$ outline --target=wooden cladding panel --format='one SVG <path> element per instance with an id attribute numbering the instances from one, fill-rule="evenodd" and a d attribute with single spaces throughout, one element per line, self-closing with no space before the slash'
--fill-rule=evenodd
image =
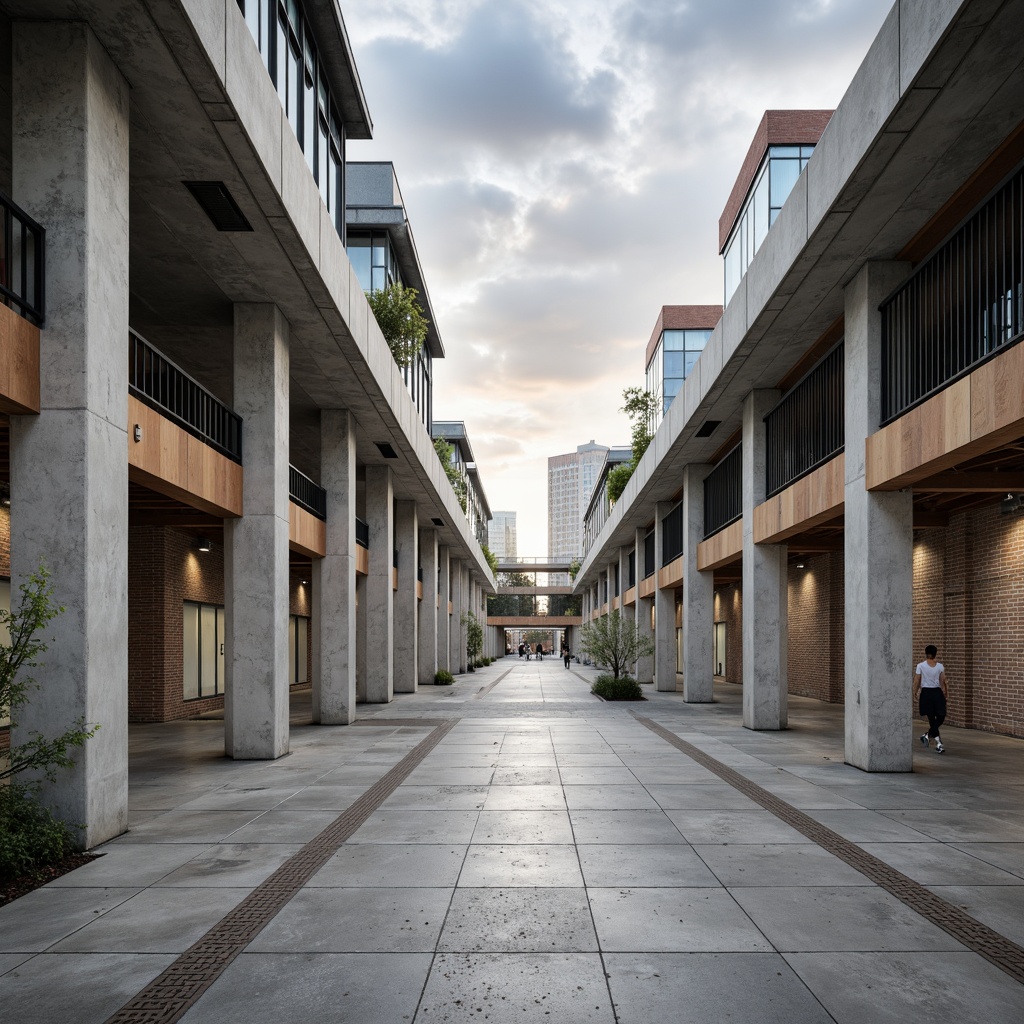
<path id="1" fill-rule="evenodd" d="M 369 550 L 357 544 L 355 561 L 357 575 L 367 576 L 369 569 Z"/>
<path id="2" fill-rule="evenodd" d="M 683 579 L 683 557 L 681 556 L 657 571 L 658 589 L 671 588 L 682 585 Z"/>
<path id="3" fill-rule="evenodd" d="M 291 550 L 313 558 L 323 558 L 326 553 L 326 523 L 291 501 L 289 501 L 289 545 Z"/>
<path id="4" fill-rule="evenodd" d="M 635 586 L 626 590 L 625 594 L 623 596 L 623 606 L 626 607 L 635 605 L 637 598 L 637 587 Z"/>
<path id="5" fill-rule="evenodd" d="M 845 454 L 840 454 L 758 506 L 754 510 L 753 534 L 755 543 L 778 543 L 805 530 L 832 520 L 843 514 L 845 491 Z"/>
<path id="6" fill-rule="evenodd" d="M 500 627 L 551 628 L 582 625 L 583 620 L 581 616 L 488 616 L 486 620 L 487 625 Z"/>
<path id="7" fill-rule="evenodd" d="M 417 581 L 416 586 L 416 595 L 418 600 L 422 601 L 423 597 L 423 585 L 421 581 Z"/>
<path id="8" fill-rule="evenodd" d="M 0 304 L 0 412 L 11 414 L 38 414 L 40 410 L 40 333 L 38 328 L 5 305 Z"/>
<path id="9" fill-rule="evenodd" d="M 234 518 L 242 515 L 242 467 L 194 437 L 178 425 L 132 396 L 128 396 L 128 458 L 130 479 L 164 495 L 184 502 L 201 511 L 217 516 Z M 142 429 L 142 440 L 134 441 L 134 429 L 137 424 Z"/>
<path id="10" fill-rule="evenodd" d="M 638 596 L 641 598 L 648 598 L 654 595 L 656 588 L 657 579 L 656 574 L 652 575 L 641 581 L 639 585 Z"/>
<path id="11" fill-rule="evenodd" d="M 618 596 L 611 598 L 610 605 L 610 609 L 613 611 L 618 610 L 620 605 L 620 600 Z"/>
<path id="12" fill-rule="evenodd" d="M 743 520 L 740 519 L 698 545 L 697 558 L 697 568 L 701 571 L 718 569 L 742 558 L 743 538 Z"/>
<path id="13" fill-rule="evenodd" d="M 866 487 L 870 490 L 897 490 L 1001 446 L 1024 434 L 1024 342 L 1007 350 L 866 439 Z"/>

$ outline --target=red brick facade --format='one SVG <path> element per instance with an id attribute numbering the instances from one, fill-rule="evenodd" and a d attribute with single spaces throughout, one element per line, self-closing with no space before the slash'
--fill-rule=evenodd
<path id="1" fill-rule="evenodd" d="M 183 700 L 183 613 L 185 601 L 224 605 L 224 571 L 223 544 L 215 541 L 210 552 L 198 552 L 195 535 L 167 527 L 131 527 L 129 535 L 128 593 L 129 601 L 129 722 L 164 721 L 193 717 L 223 707 L 223 696 Z M 310 616 L 309 578 L 299 576 L 291 581 L 290 614 Z M 307 630 L 307 679 L 310 671 L 312 631 Z M 301 578 L 308 579 L 305 588 L 301 584 Z"/>

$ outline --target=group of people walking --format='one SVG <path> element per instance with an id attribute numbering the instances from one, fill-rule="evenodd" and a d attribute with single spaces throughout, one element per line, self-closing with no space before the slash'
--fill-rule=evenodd
<path id="1" fill-rule="evenodd" d="M 518 646 L 518 655 L 520 659 L 525 656 L 529 662 L 535 653 L 538 661 L 542 661 L 545 652 L 542 643 L 538 642 L 533 648 L 529 643 L 520 642 Z M 567 643 L 563 641 L 561 649 L 561 656 L 563 660 L 565 668 L 569 668 L 572 656 L 570 649 Z"/>

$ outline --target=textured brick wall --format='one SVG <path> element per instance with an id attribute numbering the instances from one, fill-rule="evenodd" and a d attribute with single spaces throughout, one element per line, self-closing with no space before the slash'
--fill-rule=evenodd
<path id="1" fill-rule="evenodd" d="M 914 613 L 913 637 L 915 664 L 927 643 L 935 643 L 948 674 L 950 723 L 1024 737 L 1024 515 L 1002 516 L 997 505 L 953 516 L 947 529 L 920 535 L 915 547 Z"/>
<path id="2" fill-rule="evenodd" d="M 791 693 L 838 704 L 844 700 L 844 637 L 843 552 L 832 552 L 804 558 L 803 569 L 790 565 L 788 583 L 788 688 Z"/>
<path id="3" fill-rule="evenodd" d="M 742 684 L 742 608 L 741 587 L 738 583 L 716 588 L 714 599 L 714 619 L 716 623 L 725 621 L 727 638 L 726 651 L 726 662 L 724 678 L 729 682 Z"/>
<path id="4" fill-rule="evenodd" d="M 0 505 L 0 577 L 6 578 L 10 577 L 10 508 Z"/>

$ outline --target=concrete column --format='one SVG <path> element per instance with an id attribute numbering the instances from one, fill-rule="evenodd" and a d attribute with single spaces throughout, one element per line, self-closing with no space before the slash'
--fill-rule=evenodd
<path id="1" fill-rule="evenodd" d="M 461 603 L 463 612 L 471 611 L 470 576 L 470 570 L 467 560 L 461 560 Z M 460 671 L 465 673 L 468 669 L 468 661 L 467 648 L 468 632 L 467 623 L 463 621 L 463 617 L 460 613 L 459 620 L 460 637 L 459 646 L 459 657 Z"/>
<path id="2" fill-rule="evenodd" d="M 366 468 L 366 516 L 369 529 L 369 563 L 366 584 L 366 642 L 367 702 L 384 703 L 393 700 L 394 686 L 393 637 L 394 629 L 394 594 L 392 582 L 394 529 L 393 524 L 393 485 L 391 469 L 385 465 L 371 465 Z"/>
<path id="3" fill-rule="evenodd" d="M 90 848 L 127 828 L 127 437 L 125 415 L 127 373 L 129 205 L 129 87 L 87 25 L 81 22 L 13 23 L 13 88 L 12 179 L 14 199 L 46 228 L 47 322 L 40 339 L 40 416 L 11 416 L 10 437 L 12 598 L 17 605 L 19 585 L 44 563 L 52 573 L 53 598 L 65 611 L 44 628 L 50 644 L 38 677 L 44 684 L 21 713 L 13 743 L 24 742 L 36 731 L 51 739 L 82 720 L 102 727 L 74 756 L 74 767 L 61 771 L 58 785 L 42 782 L 42 800 L 61 818 L 85 829 L 75 837 Z"/>
<path id="4" fill-rule="evenodd" d="M 676 692 L 675 600 L 674 588 L 655 588 L 655 638 L 654 677 L 657 691 Z M 655 566 L 656 575 L 663 562 L 663 533 L 662 520 L 674 506 L 671 502 L 656 503 Z"/>
<path id="5" fill-rule="evenodd" d="M 357 575 L 356 580 L 356 696 L 357 702 L 367 702 L 367 597 L 366 576 Z"/>
<path id="6" fill-rule="evenodd" d="M 356 546 L 355 542 L 356 460 L 355 422 L 350 412 L 343 410 L 321 410 L 321 484 L 327 495 L 326 547 L 325 556 L 312 562 L 313 600 L 313 656 L 312 713 L 314 722 L 328 725 L 349 724 L 355 719 L 357 646 L 356 639 Z"/>
<path id="7" fill-rule="evenodd" d="M 437 633 L 437 660 L 438 668 L 451 672 L 451 627 L 448 606 L 451 594 L 450 577 L 450 548 L 446 545 L 439 545 L 438 550 L 439 578 Z"/>
<path id="8" fill-rule="evenodd" d="M 465 648 L 462 642 L 462 635 L 461 616 L 465 610 L 464 601 L 462 559 L 450 558 L 451 579 L 450 584 L 450 598 L 452 606 L 452 611 L 449 622 L 450 649 L 449 654 L 451 667 L 450 671 L 454 674 L 465 672 Z"/>
<path id="9" fill-rule="evenodd" d="M 234 306 L 234 409 L 242 416 L 245 434 L 245 472 L 243 478 L 243 517 L 225 522 L 225 750 L 235 759 L 270 759 L 288 752 L 289 714 L 289 643 L 288 639 L 289 593 L 289 374 L 288 325 L 279 309 L 271 304 L 241 303 Z"/>
<path id="10" fill-rule="evenodd" d="M 417 583 L 419 559 L 418 550 L 418 519 L 415 501 L 401 500 L 396 503 L 394 544 L 398 551 L 398 588 L 393 598 L 394 626 L 393 630 L 394 658 L 393 675 L 395 692 L 415 692 L 418 682 L 418 614 Z"/>
<path id="11" fill-rule="evenodd" d="M 754 508 L 766 499 L 766 462 L 764 417 L 778 401 L 779 393 L 774 390 L 756 390 L 744 399 L 742 429 L 743 527 L 742 602 L 743 725 L 749 729 L 774 730 L 785 728 L 787 723 L 788 685 L 787 680 L 788 611 L 787 548 L 785 544 L 755 544 L 753 536 Z"/>
<path id="12" fill-rule="evenodd" d="M 422 570 L 422 597 L 418 605 L 418 677 L 420 685 L 433 684 L 438 665 L 439 614 L 437 597 L 439 556 L 438 533 L 436 529 L 422 529 L 419 533 L 419 553 Z"/>
<path id="13" fill-rule="evenodd" d="M 912 573 L 913 543 L 912 491 L 874 492 L 865 491 L 865 439 L 880 427 L 881 321 L 878 305 L 909 273 L 909 263 L 868 263 L 845 289 L 845 614 L 845 760 L 867 771 L 912 771 L 912 706 L 908 693 L 913 665 L 912 638 Z"/>
<path id="14" fill-rule="evenodd" d="M 693 703 L 711 702 L 713 698 L 713 641 L 714 619 L 713 594 L 713 572 L 700 572 L 697 568 L 697 549 L 704 536 L 704 480 L 712 466 L 692 464 L 685 467 L 683 473 L 683 526 L 684 562 L 682 643 L 684 701 Z"/>
<path id="15" fill-rule="evenodd" d="M 651 598 L 640 598 L 639 593 L 644 571 L 644 557 L 646 529 L 642 528 L 635 530 L 635 550 L 637 585 L 637 601 L 634 609 L 635 623 L 641 635 L 649 639 L 653 638 L 651 626 L 651 609 L 653 602 Z M 652 682 L 654 677 L 654 658 L 649 655 L 638 659 L 636 667 L 636 677 L 639 682 L 646 683 Z"/>

